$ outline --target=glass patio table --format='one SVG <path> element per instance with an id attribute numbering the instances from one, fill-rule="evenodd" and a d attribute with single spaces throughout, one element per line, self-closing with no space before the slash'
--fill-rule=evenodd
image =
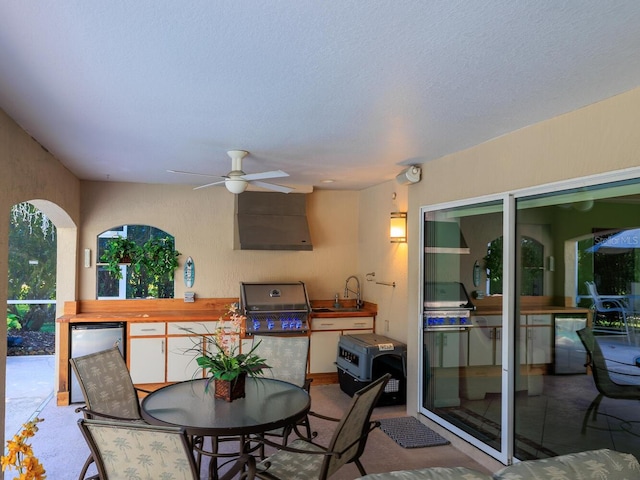
<path id="1" fill-rule="evenodd" d="M 218 457 L 236 457 L 241 453 L 250 450 L 251 441 L 259 442 L 259 438 L 251 436 L 292 425 L 305 418 L 310 408 L 310 396 L 305 390 L 291 383 L 268 378 L 246 378 L 245 397 L 229 402 L 215 397 L 213 384 L 205 393 L 206 379 L 196 379 L 172 384 L 161 388 L 151 393 L 142 400 L 141 413 L 144 420 L 151 424 L 185 427 L 186 433 L 194 437 L 194 449 L 196 453 L 211 457 L 209 469 L 209 478 L 218 478 Z M 218 450 L 220 441 L 239 441 L 238 452 L 222 453 Z M 203 440 L 209 436 L 212 442 L 210 450 L 205 449 Z M 197 459 L 200 469 L 200 455 Z"/>
<path id="2" fill-rule="evenodd" d="M 165 386 L 151 393 L 142 400 L 141 407 L 142 416 L 148 423 L 184 427 L 189 435 L 210 436 L 236 436 L 262 433 L 294 424 L 308 413 L 310 406 L 310 396 L 305 390 L 288 382 L 267 378 L 256 378 L 248 377 L 246 381 L 246 397 L 229 402 L 214 397 L 214 389 L 213 384 L 205 393 L 206 379 L 195 379 Z"/>

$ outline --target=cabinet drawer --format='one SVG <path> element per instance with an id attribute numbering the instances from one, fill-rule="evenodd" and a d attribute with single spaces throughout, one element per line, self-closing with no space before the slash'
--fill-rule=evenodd
<path id="1" fill-rule="evenodd" d="M 371 329 L 373 328 L 373 317 L 343 317 L 341 318 L 316 318 L 312 320 L 312 331 L 335 330 L 348 330 Z"/>
<path id="2" fill-rule="evenodd" d="M 218 322 L 212 321 L 207 322 L 169 322 L 167 325 L 167 335 L 178 335 L 201 334 L 214 334 Z"/>
<path id="3" fill-rule="evenodd" d="M 342 328 L 344 330 L 361 329 L 373 329 L 373 317 L 355 317 L 353 318 L 343 319 L 344 323 Z"/>
<path id="4" fill-rule="evenodd" d="M 163 335 L 165 334 L 166 324 L 162 322 L 149 322 L 145 323 L 144 322 L 140 323 L 129 323 L 129 336 L 144 336 Z"/>

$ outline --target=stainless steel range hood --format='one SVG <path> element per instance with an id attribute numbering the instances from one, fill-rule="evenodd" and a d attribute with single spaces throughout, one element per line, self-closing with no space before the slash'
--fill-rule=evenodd
<path id="1" fill-rule="evenodd" d="M 457 222 L 431 221 L 425 221 L 425 253 L 432 253 L 463 254 L 469 254 L 470 250 L 464 238 Z"/>
<path id="2" fill-rule="evenodd" d="M 235 213 L 236 223 L 234 245 L 235 249 L 246 250 L 304 250 L 309 251 L 313 249 L 306 214 L 306 194 L 285 194 L 273 192 L 245 192 L 236 196 Z"/>

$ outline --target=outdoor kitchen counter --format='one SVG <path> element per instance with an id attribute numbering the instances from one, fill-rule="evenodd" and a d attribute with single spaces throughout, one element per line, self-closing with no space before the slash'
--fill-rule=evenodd
<path id="1" fill-rule="evenodd" d="M 522 296 L 520 299 L 520 313 L 526 315 L 539 315 L 550 314 L 554 315 L 571 314 L 585 314 L 590 315 L 591 311 L 587 308 L 571 306 L 572 299 L 568 298 L 559 298 L 548 296 Z M 482 299 L 475 299 L 473 302 L 476 308 L 472 315 L 502 315 L 502 296 L 486 297 Z"/>
<path id="2" fill-rule="evenodd" d="M 65 303 L 63 315 L 57 319 L 59 335 L 58 358 L 58 371 L 56 395 L 58 405 L 69 405 L 69 397 L 70 371 L 69 366 L 71 325 L 81 323 L 124 322 L 128 325 L 143 323 L 204 322 L 210 322 L 217 321 L 227 310 L 228 305 L 238 302 L 238 298 L 196 298 L 194 302 L 185 302 L 181 299 L 146 299 L 124 300 L 84 300 Z"/>
<path id="3" fill-rule="evenodd" d="M 186 302 L 182 299 L 91 300 L 84 300 L 65 303 L 63 315 L 56 319 L 59 332 L 57 389 L 56 393 L 58 405 L 69 405 L 69 365 L 71 325 L 79 323 L 124 322 L 128 325 L 143 323 L 200 322 L 217 321 L 228 309 L 229 305 L 238 302 L 237 298 L 196 298 L 194 302 Z M 314 317 L 321 318 L 376 317 L 378 305 L 366 302 L 364 308 L 354 311 L 334 311 L 323 313 L 311 313 L 310 322 Z M 333 300 L 311 301 L 313 308 L 333 308 Z M 353 303 L 342 301 L 341 305 L 347 308 L 354 307 Z"/>

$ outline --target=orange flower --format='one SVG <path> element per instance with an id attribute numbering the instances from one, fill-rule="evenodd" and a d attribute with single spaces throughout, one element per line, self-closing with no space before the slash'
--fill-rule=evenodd
<path id="1" fill-rule="evenodd" d="M 23 430 L 11 440 L 7 440 L 7 455 L 1 457 L 2 471 L 14 469 L 18 472 L 18 477 L 14 477 L 14 480 L 42 480 L 46 479 L 44 468 L 33 454 L 31 446 L 25 442 L 27 439 L 33 437 L 38 430 L 37 423 L 44 421 L 37 418 L 23 425 Z"/>

